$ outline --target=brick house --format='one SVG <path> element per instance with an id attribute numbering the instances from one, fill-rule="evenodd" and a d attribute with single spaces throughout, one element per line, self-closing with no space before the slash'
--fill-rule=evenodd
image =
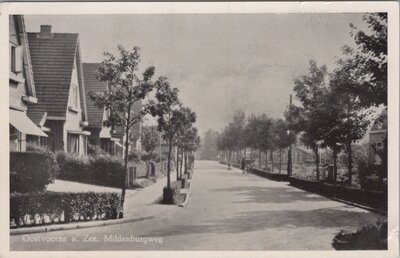
<path id="1" fill-rule="evenodd" d="M 103 122 L 108 119 L 109 113 L 107 110 L 98 108 L 95 104 L 91 99 L 89 93 L 92 92 L 109 92 L 109 86 L 107 82 L 102 82 L 96 78 L 96 71 L 100 65 L 99 63 L 83 63 L 83 70 L 85 85 L 86 93 L 87 113 L 89 125 L 86 129 L 91 132 L 91 134 L 88 139 L 90 144 L 98 146 L 103 150 L 113 155 L 121 153 L 122 150 L 117 150 L 121 147 L 119 143 L 123 137 L 122 135 L 117 135 L 115 130 L 110 127 L 105 127 Z"/>
<path id="2" fill-rule="evenodd" d="M 9 134 L 10 151 L 26 151 L 26 142 L 28 137 L 41 137 L 45 138 L 48 136 L 27 116 L 28 104 L 35 105 L 37 102 L 35 85 L 32 70 L 30 51 L 27 41 L 27 34 L 25 30 L 24 17 L 21 15 L 9 15 L 9 59 L 10 63 L 9 72 Z"/>
<path id="3" fill-rule="evenodd" d="M 36 92 L 39 100 L 37 104 L 28 106 L 28 116 L 33 118 L 36 122 L 47 129 L 48 138 L 44 144 L 54 151 L 61 150 L 82 155 L 87 154 L 87 138 L 91 133 L 83 129 L 88 126 L 86 106 L 85 91 L 79 43 L 79 35 L 75 33 L 52 33 L 50 25 L 41 25 L 41 29 L 39 33 L 27 33 L 29 45 L 31 52 L 32 67 L 35 78 Z"/>
<path id="4" fill-rule="evenodd" d="M 376 150 L 381 150 L 384 146 L 384 142 L 385 138 L 387 135 L 387 108 L 385 108 L 374 122 L 369 132 L 369 137 L 368 158 L 369 164 L 374 165 L 378 165 L 382 164 L 382 160 L 376 152 Z"/>

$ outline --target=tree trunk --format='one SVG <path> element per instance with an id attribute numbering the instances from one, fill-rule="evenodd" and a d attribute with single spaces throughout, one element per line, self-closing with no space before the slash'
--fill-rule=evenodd
<path id="1" fill-rule="evenodd" d="M 250 163 L 252 163 L 253 159 L 253 148 L 250 148 Z"/>
<path id="2" fill-rule="evenodd" d="M 351 187 L 352 183 L 352 151 L 351 142 L 347 144 L 348 160 L 348 168 L 349 184 Z"/>
<path id="3" fill-rule="evenodd" d="M 171 160 L 172 144 L 172 140 L 173 140 L 171 136 L 169 139 L 168 159 L 167 164 L 167 189 L 170 190 L 170 180 L 171 164 Z"/>
<path id="4" fill-rule="evenodd" d="M 273 164 L 273 151 L 275 150 L 271 149 L 270 151 L 271 163 L 271 173 L 273 173 L 274 166 L 273 168 L 274 165 Z"/>
<path id="5" fill-rule="evenodd" d="M 177 152 L 176 163 L 176 168 L 177 176 L 176 174 L 177 180 L 178 182 L 179 178 L 179 148 L 177 148 Z"/>
<path id="6" fill-rule="evenodd" d="M 321 180 L 320 179 L 319 163 L 319 152 L 318 147 L 315 147 L 314 149 L 315 155 L 316 173 L 317 173 L 316 178 L 317 176 L 317 181 Z"/>
<path id="7" fill-rule="evenodd" d="M 180 165 L 180 178 L 182 178 L 182 176 L 183 172 L 182 174 L 183 168 L 183 163 L 181 160 Z"/>
<path id="8" fill-rule="evenodd" d="M 265 170 L 267 170 L 268 166 L 268 150 L 265 150 Z"/>
<path id="9" fill-rule="evenodd" d="M 279 152 L 279 174 L 281 174 L 282 164 L 282 150 L 280 147 Z"/>
<path id="10" fill-rule="evenodd" d="M 258 152 L 259 162 L 259 170 L 261 167 L 261 151 L 259 148 Z"/>
<path id="11" fill-rule="evenodd" d="M 129 150 L 129 141 L 130 143 L 129 134 L 129 123 L 126 124 L 128 124 L 125 129 L 126 129 L 125 149 L 124 164 L 124 170 L 125 172 L 123 177 L 123 181 L 121 187 L 122 187 L 121 198 L 121 207 L 120 218 L 123 218 L 123 214 L 124 204 L 126 192 L 126 184 L 128 172 L 128 164 L 129 158 L 128 160 Z M 128 114 L 128 122 L 130 119 L 130 114 Z"/>
<path id="12" fill-rule="evenodd" d="M 334 184 L 336 184 L 337 178 L 337 153 L 336 148 L 333 148 L 333 178 Z"/>
<path id="13" fill-rule="evenodd" d="M 187 168 L 187 152 L 186 150 L 183 154 L 184 160 L 184 173 L 187 174 L 188 173 Z"/>
<path id="14" fill-rule="evenodd" d="M 292 146 L 290 144 L 288 150 L 287 166 L 287 172 L 288 176 L 291 176 L 292 174 L 292 160 L 291 156 L 292 148 L 291 150 Z"/>

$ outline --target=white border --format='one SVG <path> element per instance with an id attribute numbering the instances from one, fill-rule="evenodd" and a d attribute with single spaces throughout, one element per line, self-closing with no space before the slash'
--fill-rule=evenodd
<path id="1" fill-rule="evenodd" d="M 219 3 L 215 2 L 189 3 L 178 2 L 172 3 L 163 2 L 157 3 L 88 3 L 65 2 L 61 3 L 1 3 L 0 8 L 0 31 L 2 36 L 0 44 L 0 57 L 8 57 L 8 14 L 15 14 L 143 14 L 168 14 L 195 13 L 312 13 L 363 12 L 388 12 L 389 21 L 388 30 L 389 38 L 388 42 L 389 82 L 388 86 L 389 148 L 389 184 L 388 215 L 390 240 L 389 238 L 389 251 L 293 251 L 239 252 L 218 251 L 208 252 L 155 252 L 151 251 L 141 252 L 101 252 L 95 251 L 75 252 L 9 252 L 9 201 L 8 197 L 9 189 L 8 179 L 9 171 L 8 165 L 9 157 L 8 149 L 4 144 L 0 150 L 0 167 L 1 171 L 0 182 L 0 189 L 3 198 L 0 198 L 0 207 L 2 211 L 0 215 L 0 257 L 71 257 L 75 256 L 94 257 L 109 257 L 114 254 L 120 257 L 178 257 L 205 257 L 297 257 L 301 256 L 314 257 L 328 256 L 333 257 L 399 257 L 398 231 L 399 219 L 399 84 L 399 4 L 395 2 L 270 2 L 227 2 Z M 0 117 L 2 121 L 0 124 L 1 142 L 8 144 L 8 69 L 8 58 L 1 58 L 0 61 L 2 85 L 7 91 L 0 95 Z"/>

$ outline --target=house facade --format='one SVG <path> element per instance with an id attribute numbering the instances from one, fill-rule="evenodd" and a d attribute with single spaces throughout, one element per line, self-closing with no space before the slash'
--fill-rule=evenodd
<path id="1" fill-rule="evenodd" d="M 35 77 L 36 93 L 40 101 L 35 105 L 28 105 L 28 116 L 32 117 L 38 123 L 48 130 L 46 132 L 49 137 L 45 143 L 52 151 L 60 150 L 84 156 L 87 152 L 87 140 L 90 132 L 84 129 L 90 124 L 88 124 L 83 73 L 79 43 L 79 35 L 75 33 L 52 33 L 50 25 L 41 25 L 41 30 L 37 33 L 27 33 L 31 56 L 33 73 Z"/>
<path id="2" fill-rule="evenodd" d="M 27 34 L 25 30 L 24 17 L 21 15 L 10 15 L 9 18 L 9 79 L 9 141 L 10 151 L 26 151 L 26 143 L 29 137 L 43 138 L 47 138 L 47 134 L 42 131 L 27 115 L 28 105 L 36 105 L 38 101 L 32 69 L 30 51 L 27 39 Z"/>
<path id="3" fill-rule="evenodd" d="M 85 94 L 87 106 L 87 113 L 89 125 L 87 129 L 91 134 L 88 139 L 90 144 L 98 146 L 103 150 L 112 155 L 120 154 L 123 152 L 117 149 L 121 149 L 120 143 L 123 136 L 121 135 L 116 136 L 112 131 L 116 131 L 110 127 L 104 126 L 104 122 L 108 119 L 109 115 L 109 111 L 97 107 L 90 97 L 90 92 L 109 92 L 109 86 L 107 82 L 102 82 L 96 78 L 96 71 L 100 65 L 99 63 L 83 63 L 83 71 L 85 84 L 86 94 Z"/>
<path id="4" fill-rule="evenodd" d="M 377 153 L 378 152 L 382 150 L 383 151 L 385 138 L 387 137 L 387 108 L 385 108 L 374 122 L 369 132 L 368 160 L 370 165 L 381 165 L 382 161 L 380 157 Z"/>

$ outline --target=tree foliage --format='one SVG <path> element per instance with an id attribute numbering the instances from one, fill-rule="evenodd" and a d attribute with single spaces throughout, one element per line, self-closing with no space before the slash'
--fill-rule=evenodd
<path id="1" fill-rule="evenodd" d="M 128 153 L 130 141 L 130 130 L 133 125 L 140 122 L 147 113 L 147 109 L 134 110 L 134 104 L 144 99 L 152 90 L 154 86 L 152 80 L 155 70 L 154 66 L 149 67 L 140 75 L 138 69 L 141 59 L 139 47 L 135 47 L 131 50 L 126 50 L 123 46 L 118 45 L 119 56 L 115 56 L 108 52 L 104 52 L 104 58 L 97 72 L 97 78 L 109 84 L 109 90 L 104 92 L 90 92 L 90 97 L 98 108 L 108 110 L 110 114 L 104 124 L 108 127 L 123 126 L 125 135 L 125 149 L 124 158 L 125 175 L 122 182 L 121 207 L 123 208 L 125 198 L 126 184 L 128 169 Z"/>

